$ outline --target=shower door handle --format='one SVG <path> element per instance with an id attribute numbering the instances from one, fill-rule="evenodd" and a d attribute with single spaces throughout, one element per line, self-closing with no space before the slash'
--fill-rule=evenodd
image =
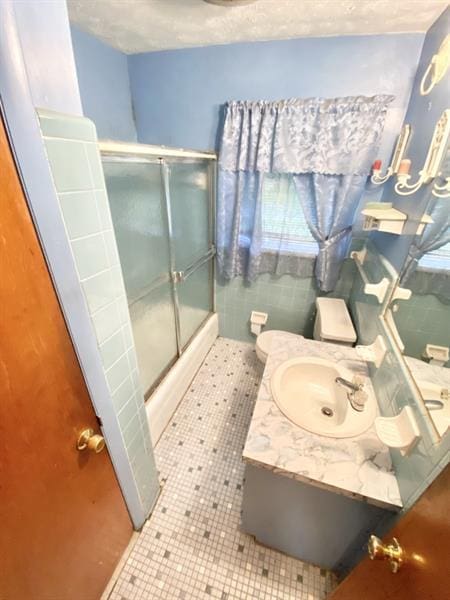
<path id="1" fill-rule="evenodd" d="M 178 283 L 186 281 L 186 279 L 200 267 L 215 256 L 216 252 L 214 246 L 212 246 L 205 255 L 200 258 L 189 266 L 183 271 L 172 271 L 172 279 L 174 283 Z"/>
<path id="2" fill-rule="evenodd" d="M 184 271 L 173 271 L 172 274 L 172 279 L 174 283 L 179 283 L 184 281 L 185 279 L 185 275 Z"/>

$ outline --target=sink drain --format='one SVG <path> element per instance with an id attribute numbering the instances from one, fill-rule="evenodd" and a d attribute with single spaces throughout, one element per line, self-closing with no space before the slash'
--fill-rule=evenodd
<path id="1" fill-rule="evenodd" d="M 322 413 L 323 414 L 328 417 L 332 417 L 334 413 L 332 409 L 328 407 L 322 407 L 321 411 Z"/>

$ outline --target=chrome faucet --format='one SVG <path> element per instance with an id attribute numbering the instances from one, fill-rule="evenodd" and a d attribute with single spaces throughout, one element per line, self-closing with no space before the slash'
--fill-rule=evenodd
<path id="1" fill-rule="evenodd" d="M 363 383 L 360 382 L 356 383 L 349 381 L 342 377 L 336 377 L 335 382 L 342 386 L 347 388 L 354 392 L 360 391 L 364 388 Z"/>
<path id="2" fill-rule="evenodd" d="M 359 377 L 355 376 L 352 382 L 342 377 L 336 377 L 335 381 L 337 384 L 350 390 L 347 394 L 347 397 L 353 409 L 359 412 L 363 412 L 365 403 L 368 397 L 367 393 L 363 391 L 364 389 L 364 384 L 363 380 Z"/>

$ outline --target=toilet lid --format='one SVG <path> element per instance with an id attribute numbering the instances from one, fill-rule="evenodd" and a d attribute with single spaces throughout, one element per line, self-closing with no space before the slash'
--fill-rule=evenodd
<path id="1" fill-rule="evenodd" d="M 353 343 L 357 340 L 357 336 L 345 302 L 341 299 L 322 297 L 316 298 L 316 305 L 320 315 L 320 336 L 324 339 L 334 341 L 339 341 Z"/>
<path id="2" fill-rule="evenodd" d="M 266 355 L 268 355 L 270 350 L 273 338 L 276 334 L 293 335 L 300 337 L 295 334 L 290 333 L 285 331 L 277 330 L 269 330 L 265 331 L 258 335 L 256 343 L 259 350 Z"/>

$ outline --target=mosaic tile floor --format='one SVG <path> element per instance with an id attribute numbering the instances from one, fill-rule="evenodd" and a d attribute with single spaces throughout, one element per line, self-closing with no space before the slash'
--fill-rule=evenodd
<path id="1" fill-rule="evenodd" d="M 247 599 L 266 599 L 319 600 L 325 598 L 334 585 L 332 574 L 255 543 L 254 538 L 240 531 L 240 514 L 244 469 L 241 456 L 262 372 L 252 345 L 218 337 L 155 450 L 163 489 L 152 516 L 145 525 L 110 595 L 110 600 L 197 599 L 218 598 L 222 600 Z"/>

